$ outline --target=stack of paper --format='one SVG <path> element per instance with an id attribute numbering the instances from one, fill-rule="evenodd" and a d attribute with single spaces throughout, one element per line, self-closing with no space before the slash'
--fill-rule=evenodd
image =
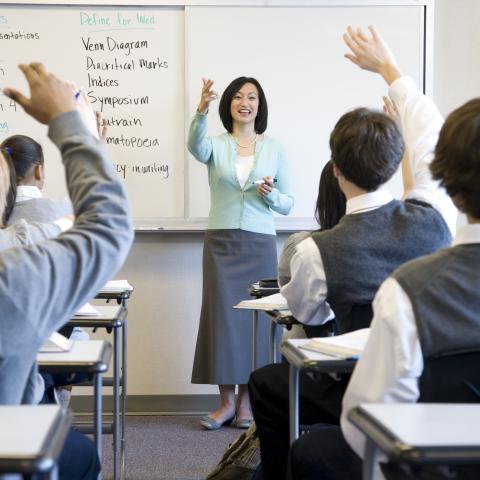
<path id="1" fill-rule="evenodd" d="M 66 352 L 70 350 L 73 344 L 73 341 L 58 333 L 59 332 L 54 332 L 50 337 L 50 338 L 46 340 L 40 349 L 40 353 Z"/>
<path id="2" fill-rule="evenodd" d="M 88 303 L 87 303 L 81 307 L 75 314 L 75 316 L 100 316 L 101 314 L 95 307 Z"/>
<path id="3" fill-rule="evenodd" d="M 288 305 L 286 300 L 280 292 L 276 294 L 251 300 L 243 300 L 233 307 L 235 308 L 270 311 L 275 310 L 288 310 Z"/>
<path id="4" fill-rule="evenodd" d="M 370 328 L 365 328 L 341 335 L 330 337 L 326 337 L 314 338 L 304 343 L 300 348 L 338 357 L 345 358 L 357 357 L 360 356 L 364 349 L 370 333 Z"/>
<path id="5" fill-rule="evenodd" d="M 126 291 L 133 291 L 133 286 L 126 280 L 112 280 L 107 282 L 105 286 L 101 289 L 99 293 L 120 293 Z"/>

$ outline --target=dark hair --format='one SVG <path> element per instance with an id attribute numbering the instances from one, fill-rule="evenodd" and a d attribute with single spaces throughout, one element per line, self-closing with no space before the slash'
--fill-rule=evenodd
<path id="1" fill-rule="evenodd" d="M 6 164 L 6 168 L 8 168 L 9 179 L 7 192 L 0 192 L 0 196 L 1 195 L 5 194 L 4 208 L 1 220 L 3 226 L 7 225 L 10 216 L 15 204 L 17 191 L 16 179 L 16 175 L 12 160 L 8 150 L 3 149 L 2 152 Z"/>
<path id="2" fill-rule="evenodd" d="M 219 105 L 219 114 L 222 122 L 226 130 L 231 133 L 233 129 L 233 122 L 231 114 L 231 105 L 234 95 L 247 83 L 253 84 L 257 89 L 259 97 L 259 103 L 257 115 L 255 119 L 255 131 L 260 134 L 266 131 L 268 119 L 268 108 L 266 98 L 263 90 L 259 82 L 255 78 L 249 77 L 238 77 L 229 84 L 223 93 Z"/>
<path id="3" fill-rule="evenodd" d="M 23 179 L 31 168 L 36 165 L 43 165 L 44 163 L 43 151 L 41 145 L 30 137 L 23 135 L 13 135 L 4 140 L 1 145 L 1 148 L 8 153 L 12 161 L 17 177 L 16 184 L 19 180 Z"/>
<path id="4" fill-rule="evenodd" d="M 333 172 L 333 162 L 329 160 L 322 171 L 319 184 L 319 188 L 315 212 L 315 217 L 320 226 L 322 231 L 333 228 L 345 214 L 346 208 L 346 199 L 338 184 L 338 181 Z"/>
<path id="5" fill-rule="evenodd" d="M 455 201 L 460 210 L 466 214 L 476 219 L 480 219 L 480 98 L 475 98 L 453 111 L 447 118 L 440 132 L 438 141 L 435 150 L 435 155 L 430 167 L 434 179 L 439 180 L 441 184 Z"/>
<path id="6" fill-rule="evenodd" d="M 359 108 L 345 114 L 339 119 L 330 136 L 330 144 L 332 160 L 346 179 L 360 188 L 369 192 L 373 191 L 390 179 L 397 169 L 403 156 L 404 146 L 402 135 L 394 120 L 381 112 L 364 108 Z"/>

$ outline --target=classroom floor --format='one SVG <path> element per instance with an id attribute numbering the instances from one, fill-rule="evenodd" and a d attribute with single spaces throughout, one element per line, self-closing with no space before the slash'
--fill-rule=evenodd
<path id="1" fill-rule="evenodd" d="M 197 480 L 204 479 L 217 463 L 228 445 L 243 432 L 235 428 L 225 427 L 217 431 L 205 431 L 199 424 L 200 416 L 127 416 L 126 470 L 126 479 L 131 480 Z M 103 479 L 108 480 L 112 479 L 112 459 L 111 436 L 105 435 L 104 439 L 103 462 Z"/>

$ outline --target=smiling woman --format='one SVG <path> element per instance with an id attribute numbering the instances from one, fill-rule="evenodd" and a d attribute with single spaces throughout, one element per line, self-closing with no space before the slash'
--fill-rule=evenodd
<path id="1" fill-rule="evenodd" d="M 247 286 L 260 278 L 276 276 L 276 251 L 275 230 L 272 211 L 288 216 L 294 203 L 290 191 L 290 181 L 285 153 L 277 141 L 265 135 L 268 118 L 267 102 L 262 87 L 255 78 L 239 77 L 231 82 L 222 95 L 219 107 L 220 118 L 227 132 L 216 137 L 207 137 L 207 113 L 211 102 L 217 99 L 212 80 L 204 78 L 200 103 L 189 131 L 188 148 L 197 160 L 207 165 L 211 197 L 211 205 L 203 252 L 203 291 L 201 315 L 192 376 L 192 383 L 219 385 L 221 404 L 218 409 L 200 421 L 204 428 L 213 430 L 233 421 L 238 428 L 247 428 L 252 422 L 248 392 L 246 386 L 251 369 L 252 327 L 248 312 L 231 308 L 245 297 Z M 267 333 L 265 324 L 265 331 L 259 333 L 258 337 L 263 346 L 258 352 L 266 352 Z M 238 384 L 238 396 L 235 402 L 235 388 Z M 258 363 L 266 363 L 266 355 Z"/>

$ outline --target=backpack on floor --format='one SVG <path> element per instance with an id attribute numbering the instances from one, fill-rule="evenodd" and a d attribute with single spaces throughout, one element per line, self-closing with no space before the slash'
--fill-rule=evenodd
<path id="1" fill-rule="evenodd" d="M 206 478 L 206 480 L 250 480 L 260 464 L 260 447 L 255 422 L 251 427 L 247 430 L 230 445 L 225 452 L 222 458 L 216 467 Z"/>

